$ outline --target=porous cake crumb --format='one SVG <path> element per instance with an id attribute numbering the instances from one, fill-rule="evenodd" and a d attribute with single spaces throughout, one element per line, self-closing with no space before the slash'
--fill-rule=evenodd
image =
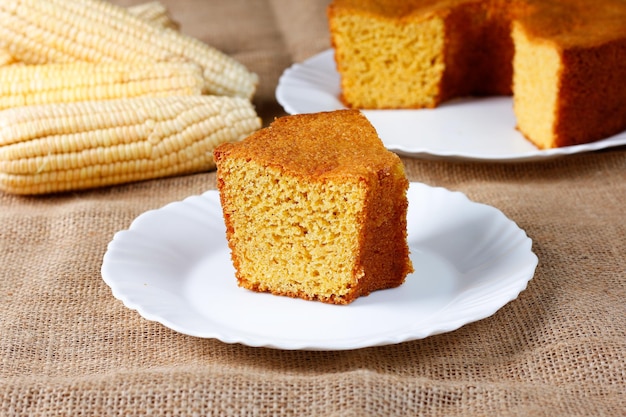
<path id="1" fill-rule="evenodd" d="M 240 142 L 221 145 L 214 152 L 217 169 L 217 181 L 224 217 L 228 242 L 239 285 L 250 290 L 338 304 L 346 304 L 373 291 L 400 286 L 412 269 L 407 241 L 406 219 L 408 203 L 406 194 L 409 184 L 400 158 L 386 149 L 369 121 L 357 110 L 336 111 L 282 117 Z"/>
<path id="2" fill-rule="evenodd" d="M 626 130 L 626 2 L 622 0 L 407 0 L 333 0 L 328 7 L 329 29 L 341 86 L 341 99 L 348 107 L 363 109 L 432 108 L 457 97 L 495 95 L 512 95 L 518 130 L 540 150 L 588 143 L 609 137 Z"/>

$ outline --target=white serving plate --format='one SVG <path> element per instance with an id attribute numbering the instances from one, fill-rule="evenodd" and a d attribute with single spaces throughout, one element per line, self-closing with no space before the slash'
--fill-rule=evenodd
<path id="1" fill-rule="evenodd" d="M 389 149 L 403 155 L 431 159 L 471 160 L 509 162 L 543 160 L 549 158 L 619 146 L 626 145 L 626 132 L 592 143 L 544 150 L 538 149 L 515 129 L 516 124 L 511 97 L 488 97 L 457 100 L 446 103 L 435 109 L 403 110 L 363 110 L 364 114 L 376 128 L 385 146 Z M 281 75 L 276 92 L 276 97 L 287 113 L 294 114 L 336 110 L 345 108 L 339 99 L 340 89 L 340 79 L 335 67 L 332 50 L 327 50 L 301 63 L 292 65 Z"/>
<path id="2" fill-rule="evenodd" d="M 205 338 L 215 338 L 225 342 L 282 349 L 341 350 L 399 343 L 454 330 L 468 323 L 486 318 L 519 295 L 533 276 L 538 261 L 531 249 L 531 239 L 516 224 L 495 208 L 471 201 L 463 194 L 412 182 L 409 189 L 408 238 L 415 270 L 400 287 L 375 292 L 348 305 L 341 306 L 252 292 L 237 286 L 227 244 L 218 192 L 211 191 L 146 212 L 134 220 L 128 229 L 116 233 L 103 259 L 102 276 L 116 298 L 148 320 L 154 320 L 180 333 Z"/>

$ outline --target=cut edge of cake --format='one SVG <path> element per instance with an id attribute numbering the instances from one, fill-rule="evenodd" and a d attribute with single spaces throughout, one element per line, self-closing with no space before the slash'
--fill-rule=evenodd
<path id="1" fill-rule="evenodd" d="M 521 0 L 508 3 L 498 0 L 480 2 L 475 0 L 408 2 L 388 0 L 384 2 L 335 0 L 327 8 L 331 41 L 340 78 L 342 102 L 348 107 L 365 109 L 432 108 L 457 97 L 489 95 L 512 95 L 518 131 L 540 150 L 595 142 L 626 130 L 626 41 L 626 3 L 604 0 L 605 8 L 574 0 L 548 1 Z M 391 40 L 402 46 L 404 30 L 411 27 L 426 32 L 410 36 L 438 40 L 422 51 L 431 52 L 430 63 L 423 59 L 428 53 L 412 54 L 410 46 L 393 49 L 385 46 Z M 396 78 L 396 73 L 419 66 L 429 67 L 413 78 L 407 72 Z M 421 63 L 406 67 L 403 56 L 415 55 Z M 358 32 L 345 23 L 349 17 L 360 21 Z M 378 38 L 375 42 L 383 48 L 367 48 L 367 39 Z M 372 24 L 383 25 L 385 30 L 374 35 Z M 369 61 L 376 62 L 376 71 L 370 71 Z M 486 86 L 479 80 L 488 80 Z"/>
<path id="2" fill-rule="evenodd" d="M 219 146 L 213 153 L 219 170 L 217 183 L 223 210 L 229 246 L 238 284 L 250 290 L 334 304 L 347 304 L 374 291 L 400 286 L 413 268 L 409 255 L 406 224 L 408 182 L 401 159 L 385 148 L 368 120 L 357 110 L 340 110 L 309 115 L 284 116 L 239 143 Z M 363 149 L 358 148 L 359 138 L 352 137 L 356 132 L 368 137 Z M 330 135 L 318 140 L 326 149 L 317 148 L 313 136 Z M 291 147 L 292 152 L 288 157 L 277 153 Z M 327 160 L 319 160 L 320 155 L 327 155 Z M 334 122 L 340 127 L 333 132 Z M 329 149 L 334 141 L 336 149 Z M 285 135 L 302 135 L 297 138 Z"/>

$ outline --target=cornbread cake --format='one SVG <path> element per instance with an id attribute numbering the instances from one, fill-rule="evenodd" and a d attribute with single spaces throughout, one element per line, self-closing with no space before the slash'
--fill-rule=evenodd
<path id="1" fill-rule="evenodd" d="M 238 143 L 220 145 L 213 151 L 217 169 L 217 182 L 226 228 L 226 233 L 239 286 L 250 290 L 337 304 L 347 304 L 374 291 L 399 286 L 413 269 L 409 256 L 406 225 L 408 183 L 402 163 L 398 156 L 386 150 L 373 127 L 357 109 L 282 117 Z"/>
<path id="2" fill-rule="evenodd" d="M 432 108 L 456 97 L 490 95 L 513 95 L 518 130 L 540 149 L 552 148 L 592 142 L 626 130 L 626 1 L 620 0 L 403 0 L 333 0 L 328 9 L 329 24 L 337 68 L 341 78 L 342 99 L 347 106 L 355 108 Z"/>

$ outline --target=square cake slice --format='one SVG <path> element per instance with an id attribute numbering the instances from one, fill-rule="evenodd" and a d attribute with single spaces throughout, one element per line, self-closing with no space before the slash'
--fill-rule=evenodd
<path id="1" fill-rule="evenodd" d="M 240 142 L 220 145 L 214 152 L 217 169 L 217 182 L 226 228 L 228 242 L 239 285 L 250 290 L 338 304 L 347 304 L 373 291 L 400 286 L 413 269 L 409 256 L 407 237 L 407 190 L 409 185 L 401 159 L 385 148 L 373 126 L 357 109 L 288 116 L 276 119 L 271 125 L 254 133 Z"/>

